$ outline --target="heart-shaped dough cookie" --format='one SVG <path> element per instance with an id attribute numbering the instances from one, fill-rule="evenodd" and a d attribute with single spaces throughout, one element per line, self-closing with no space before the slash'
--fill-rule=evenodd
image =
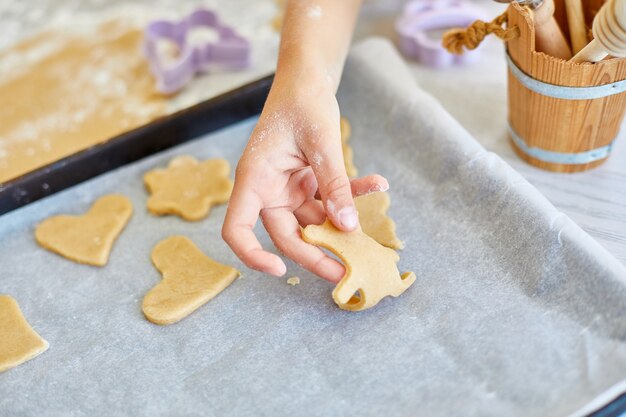
<path id="1" fill-rule="evenodd" d="M 49 218 L 37 226 L 35 233 L 36 240 L 41 246 L 66 258 L 77 262 L 97 266 L 102 266 L 106 264 L 114 242 L 125 226 L 132 215 L 132 204 L 129 199 L 121 195 L 106 195 L 97 200 L 86 214 L 81 216 L 60 215 Z"/>
<path id="2" fill-rule="evenodd" d="M 401 276 L 396 265 L 399 260 L 399 255 L 392 249 L 382 246 L 373 239 L 365 234 L 360 228 L 351 232 L 343 232 L 336 229 L 330 221 L 326 220 L 322 225 L 308 225 L 302 232 L 303 238 L 306 242 L 320 246 L 331 251 L 342 260 L 346 270 L 345 274 L 332 293 L 333 299 L 340 308 L 352 311 L 358 311 L 373 307 L 383 298 L 387 296 L 397 297 L 412 285 L 416 278 L 414 272 L 405 272 Z"/>
<path id="3" fill-rule="evenodd" d="M 19 365 L 39 355 L 48 349 L 49 344 L 35 332 L 24 317 L 17 302 L 11 297 L 7 295 L 0 295 L 0 373 Z"/>
<path id="4" fill-rule="evenodd" d="M 144 176 L 144 182 L 151 195 L 148 201 L 148 210 L 153 214 L 158 215 L 175 214 L 189 221 L 196 221 L 206 217 L 213 205 L 228 202 L 234 183 L 229 179 L 230 169 L 228 162 L 223 159 L 213 159 L 200 162 L 190 156 L 180 156 L 173 159 L 166 169 L 157 169 L 147 172 Z"/>
<path id="5" fill-rule="evenodd" d="M 233 282 L 239 274 L 237 270 L 229 266 L 218 263 L 202 253 L 191 240 L 183 236 L 172 236 L 158 243 L 152 251 L 152 260 L 155 266 L 163 276 L 163 280 L 147 293 L 144 298 L 142 308 L 145 315 L 152 323 L 164 325 L 174 323 L 184 318 L 216 296 Z"/>

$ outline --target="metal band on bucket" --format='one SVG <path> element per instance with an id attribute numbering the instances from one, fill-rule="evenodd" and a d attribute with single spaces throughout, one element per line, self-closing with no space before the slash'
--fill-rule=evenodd
<path id="1" fill-rule="evenodd" d="M 533 78 L 522 71 L 513 61 L 507 52 L 506 57 L 509 68 L 511 72 L 520 82 L 523 85 L 530 90 L 542 95 L 559 99 L 572 100 L 585 100 L 601 98 L 621 93 L 626 91 L 626 80 L 619 81 L 614 83 L 596 86 L 584 87 L 580 87 L 562 86 L 543 82 Z"/>
<path id="2" fill-rule="evenodd" d="M 577 165 L 590 163 L 599 160 L 609 157 L 614 141 L 605 146 L 587 151 L 575 153 L 566 153 L 556 152 L 528 146 L 524 139 L 520 137 L 518 133 L 509 125 L 508 128 L 511 138 L 520 150 L 527 155 L 539 160 L 550 163 L 561 164 L 573 164 Z"/>

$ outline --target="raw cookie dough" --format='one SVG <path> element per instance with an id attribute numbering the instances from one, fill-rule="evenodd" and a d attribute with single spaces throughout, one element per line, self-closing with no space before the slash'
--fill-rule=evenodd
<path id="1" fill-rule="evenodd" d="M 353 162 L 353 151 L 349 144 L 351 133 L 351 128 L 350 124 L 346 118 L 341 117 L 340 122 L 342 145 L 345 168 L 348 176 L 352 178 L 358 176 L 358 171 Z"/>
<path id="2" fill-rule="evenodd" d="M 205 255 L 195 246 L 191 240 L 183 236 L 172 236 L 158 243 L 152 251 L 152 259 L 153 263 L 163 276 L 163 280 L 148 292 L 143 301 L 142 309 L 147 319 L 156 324 L 164 325 L 178 322 L 215 297 L 235 280 L 239 274 L 237 270 L 229 266 L 218 263 Z"/>
<path id="3" fill-rule="evenodd" d="M 167 169 L 157 169 L 150 171 L 144 175 L 144 181 L 148 191 L 152 194 L 148 200 L 148 210 L 153 214 L 158 215 L 175 214 L 189 221 L 196 221 L 206 217 L 213 205 L 228 202 L 234 182 L 229 179 L 230 169 L 228 162 L 223 159 L 212 159 L 201 162 L 190 156 L 179 156 L 170 161 Z"/>
<path id="4" fill-rule="evenodd" d="M 388 194 L 384 192 L 377 192 L 358 197 L 354 199 L 357 210 L 359 214 L 359 221 L 364 232 L 382 245 L 394 249 L 402 249 L 404 246 L 403 242 L 396 237 L 396 226 L 393 220 L 386 214 L 390 204 L 390 198 Z"/>
<path id="5" fill-rule="evenodd" d="M 97 200 L 86 214 L 79 216 L 61 215 L 52 217 L 47 219 L 37 226 L 35 233 L 36 240 L 42 247 L 76 262 L 97 266 L 104 266 L 107 262 L 114 242 L 129 220 L 132 214 L 132 204 L 126 196 L 113 194 L 104 196 Z"/>
<path id="6" fill-rule="evenodd" d="M 278 9 L 278 12 L 274 18 L 271 22 L 273 29 L 277 32 L 281 32 L 282 30 L 283 23 L 286 6 L 287 0 L 275 0 L 276 5 Z"/>
<path id="7" fill-rule="evenodd" d="M 363 232 L 360 228 L 351 232 L 342 232 L 335 228 L 330 221 L 326 220 L 322 225 L 308 225 L 302 232 L 303 238 L 306 242 L 320 246 L 329 250 L 341 259 L 346 269 L 346 273 L 332 293 L 333 299 L 340 308 L 352 311 L 359 311 L 375 306 L 383 297 L 390 296 L 397 297 L 413 284 L 415 277 L 414 272 L 406 272 L 400 275 L 396 265 L 399 260 L 399 255 L 392 249 L 382 246 Z"/>
<path id="8" fill-rule="evenodd" d="M 146 61 L 141 53 L 142 29 L 120 21 L 110 21 L 79 35 L 63 31 L 50 31 L 36 36 L 0 53 L 0 184 L 114 137 L 151 121 L 166 112 L 166 98 L 157 92 Z"/>
<path id="9" fill-rule="evenodd" d="M 300 278 L 296 276 L 295 276 L 287 279 L 287 284 L 294 286 L 300 284 Z"/>
<path id="10" fill-rule="evenodd" d="M 13 298 L 7 295 L 0 295 L 0 373 L 34 358 L 48 349 L 49 344 L 35 332 L 23 316 L 18 304 Z"/>

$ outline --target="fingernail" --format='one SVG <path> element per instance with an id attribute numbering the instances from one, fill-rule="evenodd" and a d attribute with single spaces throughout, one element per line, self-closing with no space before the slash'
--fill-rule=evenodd
<path id="1" fill-rule="evenodd" d="M 385 192 L 389 190 L 389 185 L 387 184 L 377 184 L 372 188 L 376 188 L 372 191 L 379 192 Z"/>
<path id="2" fill-rule="evenodd" d="M 354 207 L 344 207 L 339 211 L 338 215 L 341 225 L 347 229 L 351 230 L 357 227 L 358 221 L 357 212 Z"/>
<path id="3" fill-rule="evenodd" d="M 275 275 L 278 277 L 282 277 L 287 272 L 286 267 L 286 266 L 282 260 L 280 262 L 275 269 Z"/>

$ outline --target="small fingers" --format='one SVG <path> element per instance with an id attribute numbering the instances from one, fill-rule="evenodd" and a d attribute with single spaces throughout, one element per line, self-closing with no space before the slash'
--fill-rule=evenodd
<path id="1" fill-rule="evenodd" d="M 253 231 L 254 226 L 258 218 L 261 207 L 261 202 L 257 195 L 242 182 L 235 184 L 228 208 L 222 230 L 222 236 L 224 240 L 238 257 L 250 268 L 276 276 L 285 275 L 286 267 L 283 261 L 276 255 L 263 250 Z"/>
<path id="2" fill-rule="evenodd" d="M 308 244 L 302 240 L 300 228 L 294 214 L 287 209 L 283 208 L 261 210 L 261 217 L 266 228 L 275 245 L 282 253 L 313 273 L 331 282 L 337 283 L 343 276 L 346 271 L 341 264 L 328 256 L 316 246 Z"/>
<path id="3" fill-rule="evenodd" d="M 318 138 L 311 142 L 319 144 L 312 149 L 303 149 L 306 157 L 312 168 L 318 183 L 319 191 L 322 200 L 328 217 L 337 228 L 344 231 L 352 231 L 358 227 L 358 215 L 352 197 L 352 192 L 349 180 L 345 170 L 339 133 L 339 129 L 331 129 L 317 132 Z"/>
<path id="4" fill-rule="evenodd" d="M 356 197 L 376 192 L 386 192 L 389 188 L 389 183 L 385 178 L 377 174 L 364 177 L 352 179 L 350 180 L 350 184 L 353 197 Z M 314 198 L 320 200 L 321 198 L 319 191 L 316 193 Z"/>
<path id="5" fill-rule="evenodd" d="M 303 227 L 305 227 L 310 224 L 322 224 L 326 218 L 326 214 L 323 207 L 321 201 L 312 199 L 307 201 L 294 211 L 294 214 L 299 224 Z"/>
<path id="6" fill-rule="evenodd" d="M 309 199 L 293 212 L 301 227 L 305 227 L 310 224 L 322 224 L 326 218 L 326 213 L 321 202 L 313 199 Z M 372 175 L 364 177 L 350 180 L 352 195 L 356 197 L 376 192 L 383 192 L 389 190 L 389 185 L 386 179 L 379 175 Z M 319 199 L 319 194 L 315 196 Z"/>
<path id="7" fill-rule="evenodd" d="M 383 177 L 379 175 L 371 175 L 364 177 L 350 180 L 352 195 L 356 197 L 376 192 L 383 192 L 389 190 L 389 184 L 387 180 Z"/>
<path id="8" fill-rule="evenodd" d="M 310 166 L 306 166 L 306 167 L 291 173 L 285 188 L 287 192 L 281 194 L 280 201 L 276 201 L 276 204 L 270 204 L 270 207 L 288 207 L 294 210 L 301 206 L 306 201 L 314 197 L 318 188 L 317 182 Z"/>

